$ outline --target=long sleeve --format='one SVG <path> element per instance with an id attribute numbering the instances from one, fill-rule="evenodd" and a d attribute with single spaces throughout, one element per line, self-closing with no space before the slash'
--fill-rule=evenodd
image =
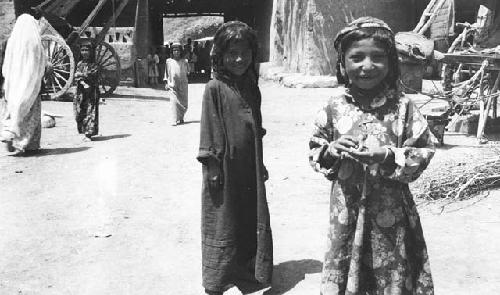
<path id="1" fill-rule="evenodd" d="M 313 134 L 309 142 L 310 153 L 309 154 L 309 161 L 314 170 L 325 175 L 325 177 L 331 180 L 335 179 L 338 171 L 340 161 L 341 160 L 330 155 L 327 151 L 329 145 L 332 141 L 337 139 L 334 135 L 339 133 L 335 131 L 335 127 L 333 123 L 331 111 L 330 107 L 328 105 L 319 111 L 316 117 L 313 128 Z"/>
<path id="2" fill-rule="evenodd" d="M 410 100 L 405 103 L 404 115 L 405 121 L 405 128 L 402 129 L 404 137 L 404 141 L 400 147 L 390 147 L 395 156 L 395 166 L 391 169 L 381 171 L 383 176 L 390 179 L 406 183 L 416 180 L 426 168 L 434 155 L 436 139 L 429 129 L 427 121 L 419 111 L 418 107 Z"/>
<path id="3" fill-rule="evenodd" d="M 258 125 L 260 130 L 260 134 L 259 135 L 261 138 L 264 137 L 267 132 L 267 131 L 263 126 L 262 120 L 261 105 L 261 100 L 262 98 L 260 90 L 257 87 L 257 107 L 258 113 L 257 111 Z"/>
<path id="4" fill-rule="evenodd" d="M 197 158 L 201 163 L 206 163 L 209 158 L 213 158 L 222 163 L 222 161 L 225 150 L 225 142 L 223 122 L 221 120 L 221 111 L 218 102 L 219 97 L 217 94 L 218 89 L 213 85 L 215 84 L 209 82 L 205 88 L 202 104 L 202 112 L 200 126 L 200 141 L 199 152 Z"/>
<path id="5" fill-rule="evenodd" d="M 168 75 L 169 65 L 168 58 L 165 62 L 165 68 L 164 72 L 163 81 L 167 82 L 168 81 L 169 73 Z"/>

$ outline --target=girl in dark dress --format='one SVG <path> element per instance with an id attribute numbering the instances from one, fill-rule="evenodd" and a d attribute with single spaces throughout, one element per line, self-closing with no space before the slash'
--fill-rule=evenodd
<path id="1" fill-rule="evenodd" d="M 98 135 L 98 121 L 99 97 L 98 72 L 98 68 L 94 60 L 94 45 L 90 42 L 81 43 L 80 53 L 81 57 L 81 61 L 78 62 L 75 74 L 75 79 L 77 86 L 77 92 L 74 101 L 74 109 L 78 132 L 84 135 L 84 141 L 90 141 L 92 136 Z"/>
<path id="2" fill-rule="evenodd" d="M 235 21 L 222 25 L 214 36 L 214 47 L 212 53 L 214 77 L 206 86 L 203 99 L 201 123 L 200 147 L 197 159 L 203 164 L 202 213 L 202 233 L 203 285 L 207 294 L 221 294 L 234 284 L 241 288 L 242 283 L 254 283 L 257 288 L 271 281 L 273 263 L 272 258 L 272 238 L 264 183 L 267 178 L 267 171 L 263 165 L 262 141 L 265 131 L 262 127 L 261 110 L 261 97 L 257 82 L 258 77 L 255 68 L 255 62 L 257 50 L 257 39 L 254 31 L 244 23 Z"/>

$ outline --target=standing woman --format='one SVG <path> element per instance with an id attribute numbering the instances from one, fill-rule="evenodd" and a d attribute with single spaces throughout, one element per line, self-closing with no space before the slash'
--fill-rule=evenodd
<path id="1" fill-rule="evenodd" d="M 83 41 L 80 48 L 80 52 L 81 60 L 78 62 L 75 74 L 75 79 L 77 86 L 77 92 L 74 101 L 74 110 L 77 127 L 79 134 L 84 134 L 83 141 L 91 141 L 92 136 L 98 135 L 99 129 L 99 122 L 98 118 L 99 114 L 99 98 L 100 96 L 98 84 L 98 68 L 94 61 L 95 57 L 95 51 L 94 44 L 90 41 Z"/>
<path id="2" fill-rule="evenodd" d="M 165 86 L 166 90 L 170 92 L 170 96 L 172 108 L 172 116 L 173 114 L 172 127 L 184 123 L 184 116 L 188 107 L 188 65 L 186 60 L 182 56 L 182 45 L 179 43 L 175 43 L 171 45 L 172 54 L 172 58 L 167 59 L 164 76 Z"/>
<path id="3" fill-rule="evenodd" d="M 40 148 L 41 129 L 41 101 L 40 92 L 47 59 L 42 44 L 37 21 L 30 15 L 26 14 L 22 14 L 17 19 L 6 47 L 2 73 L 5 79 L 4 86 L 6 105 L 6 111 L 2 117 L 2 128 L 0 140 L 6 144 L 9 151 L 18 151 L 23 152 L 36 150 Z"/>

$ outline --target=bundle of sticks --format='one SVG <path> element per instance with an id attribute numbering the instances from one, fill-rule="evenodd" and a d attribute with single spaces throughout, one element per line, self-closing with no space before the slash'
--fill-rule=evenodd
<path id="1" fill-rule="evenodd" d="M 496 188 L 500 187 L 500 149 L 492 149 L 494 155 L 490 155 L 481 159 L 476 159 L 459 162 L 453 161 L 446 163 L 441 163 L 438 169 L 432 169 L 423 175 L 415 184 L 413 188 L 416 197 L 429 200 L 447 199 L 454 200 L 464 200 L 470 198 L 490 189 Z"/>

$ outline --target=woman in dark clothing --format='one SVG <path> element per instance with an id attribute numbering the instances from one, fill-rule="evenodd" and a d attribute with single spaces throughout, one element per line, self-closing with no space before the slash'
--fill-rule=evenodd
<path id="1" fill-rule="evenodd" d="M 98 68 L 94 60 L 94 56 L 95 48 L 91 42 L 86 42 L 81 44 L 80 53 L 81 57 L 81 61 L 78 62 L 75 74 L 75 80 L 77 84 L 77 92 L 74 101 L 74 109 L 78 132 L 84 135 L 84 141 L 90 141 L 91 137 L 98 134 L 99 97 L 98 72 Z"/>
<path id="2" fill-rule="evenodd" d="M 203 165 L 202 214 L 202 235 L 203 285 L 207 294 L 221 294 L 233 284 L 238 285 L 243 281 L 256 283 L 258 287 L 270 283 L 272 272 L 272 238 L 264 183 L 267 178 L 267 172 L 263 164 L 262 141 L 265 131 L 262 127 L 261 110 L 261 97 L 257 82 L 257 75 L 255 69 L 255 59 L 257 51 L 257 39 L 253 30 L 242 22 L 230 22 L 221 26 L 215 35 L 212 56 L 214 79 L 207 84 L 203 99 L 200 144 L 198 159 Z"/>

